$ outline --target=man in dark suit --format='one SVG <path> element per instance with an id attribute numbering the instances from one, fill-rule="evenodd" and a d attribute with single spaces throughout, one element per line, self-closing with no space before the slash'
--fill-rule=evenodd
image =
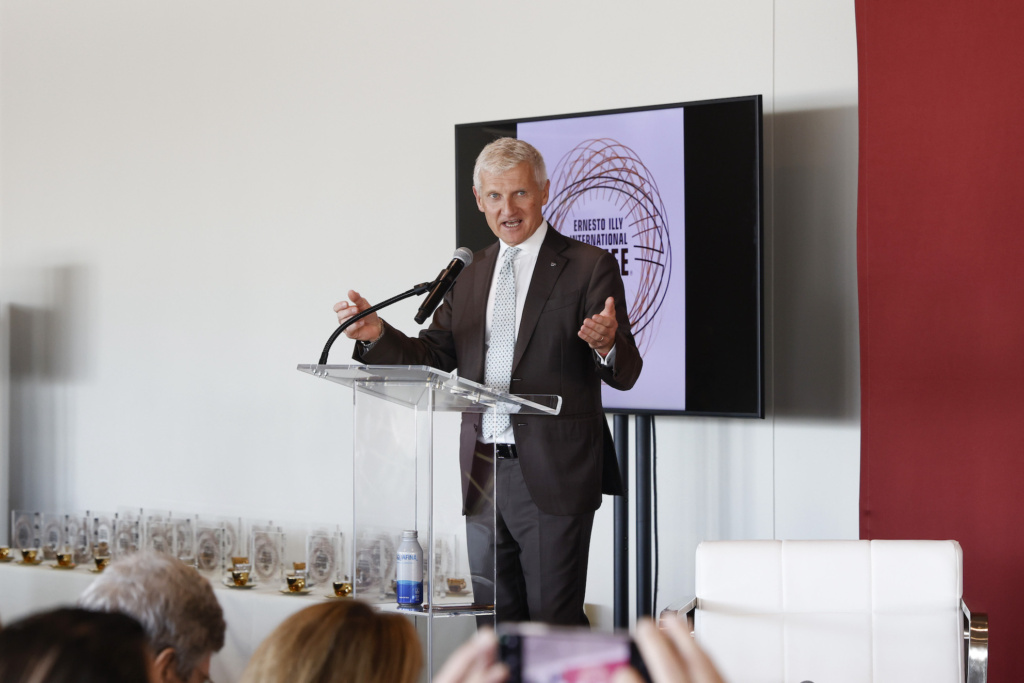
<path id="1" fill-rule="evenodd" d="M 363 363 L 420 364 L 458 373 L 461 377 L 516 394 L 557 394 L 564 400 L 558 416 L 464 414 L 460 443 L 463 499 L 474 575 L 487 574 L 489 557 L 497 555 L 496 617 L 500 621 L 534 620 L 560 624 L 588 624 L 583 609 L 591 528 L 603 493 L 623 493 L 614 448 L 602 409 L 600 381 L 623 391 L 633 387 L 643 363 L 630 330 L 618 262 L 606 251 L 563 236 L 546 223 L 542 215 L 550 186 L 541 154 L 526 142 L 507 137 L 488 144 L 478 157 L 474 174 L 474 196 L 498 242 L 476 253 L 435 314 L 429 327 L 412 339 L 373 314 L 350 326 L 345 334 L 358 341 L 354 356 Z M 357 292 L 349 291 L 349 299 L 334 306 L 340 323 L 371 305 Z M 481 539 L 475 531 L 489 526 L 494 517 L 495 539 Z M 477 602 L 486 601 L 481 585 L 474 583 Z"/>

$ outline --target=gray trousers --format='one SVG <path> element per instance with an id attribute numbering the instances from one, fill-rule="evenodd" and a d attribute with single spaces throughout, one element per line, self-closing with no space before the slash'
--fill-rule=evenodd
<path id="1" fill-rule="evenodd" d="M 591 536 L 594 516 L 593 511 L 577 515 L 551 515 L 543 512 L 534 504 L 523 479 L 518 459 L 498 459 L 493 482 L 493 495 L 487 495 L 487 485 L 483 487 L 484 495 L 476 496 L 467 511 L 467 535 L 470 566 L 473 574 L 474 602 L 495 604 L 496 621 L 534 621 L 563 625 L 590 625 L 583 610 Z M 492 453 L 477 453 L 475 460 L 486 462 L 486 467 L 474 468 L 479 483 L 486 481 Z M 492 575 L 496 577 L 496 588 L 488 579 Z M 478 445 L 478 450 L 491 450 Z"/>

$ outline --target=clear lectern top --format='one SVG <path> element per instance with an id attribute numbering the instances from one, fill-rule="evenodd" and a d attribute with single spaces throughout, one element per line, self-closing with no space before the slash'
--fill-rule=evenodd
<path id="1" fill-rule="evenodd" d="M 431 410 L 443 412 L 467 412 L 482 413 L 494 408 L 517 414 L 540 414 L 557 415 L 561 406 L 561 397 L 556 395 L 512 395 L 428 366 L 356 365 L 299 365 L 297 370 L 353 388 L 358 386 L 360 390 L 400 405 L 415 408 L 426 408 L 432 399 Z"/>

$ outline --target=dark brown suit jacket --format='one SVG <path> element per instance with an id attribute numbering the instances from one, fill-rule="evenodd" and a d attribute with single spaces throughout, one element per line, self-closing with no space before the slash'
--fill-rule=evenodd
<path id="1" fill-rule="evenodd" d="M 599 508 L 602 493 L 623 493 L 611 437 L 602 409 L 600 381 L 623 391 L 634 386 L 643 364 L 632 335 L 617 261 L 607 251 L 563 236 L 549 225 L 532 277 L 519 328 L 513 361 L 510 394 L 558 394 L 563 400 L 559 416 L 512 415 L 512 423 L 523 476 L 532 499 L 541 510 L 550 514 L 578 514 Z M 429 327 L 412 339 L 386 323 L 384 337 L 367 352 L 357 343 L 354 357 L 363 363 L 427 365 L 447 371 L 458 370 L 460 376 L 476 382 L 484 382 L 486 304 L 500 245 L 496 243 L 476 253 L 435 314 Z M 615 297 L 618 325 L 614 371 L 601 365 L 588 345 L 576 335 L 584 320 L 602 310 L 607 296 Z M 460 446 L 464 504 L 471 493 L 469 474 L 472 470 L 474 447 L 480 435 L 480 414 L 466 414 L 463 418 Z"/>

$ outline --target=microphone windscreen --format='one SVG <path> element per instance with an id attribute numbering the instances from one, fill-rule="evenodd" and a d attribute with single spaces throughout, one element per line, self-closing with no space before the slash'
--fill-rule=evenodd
<path id="1" fill-rule="evenodd" d="M 471 250 L 465 247 L 460 247 L 453 253 L 453 258 L 460 260 L 467 266 L 471 264 L 473 260 L 473 254 Z"/>

